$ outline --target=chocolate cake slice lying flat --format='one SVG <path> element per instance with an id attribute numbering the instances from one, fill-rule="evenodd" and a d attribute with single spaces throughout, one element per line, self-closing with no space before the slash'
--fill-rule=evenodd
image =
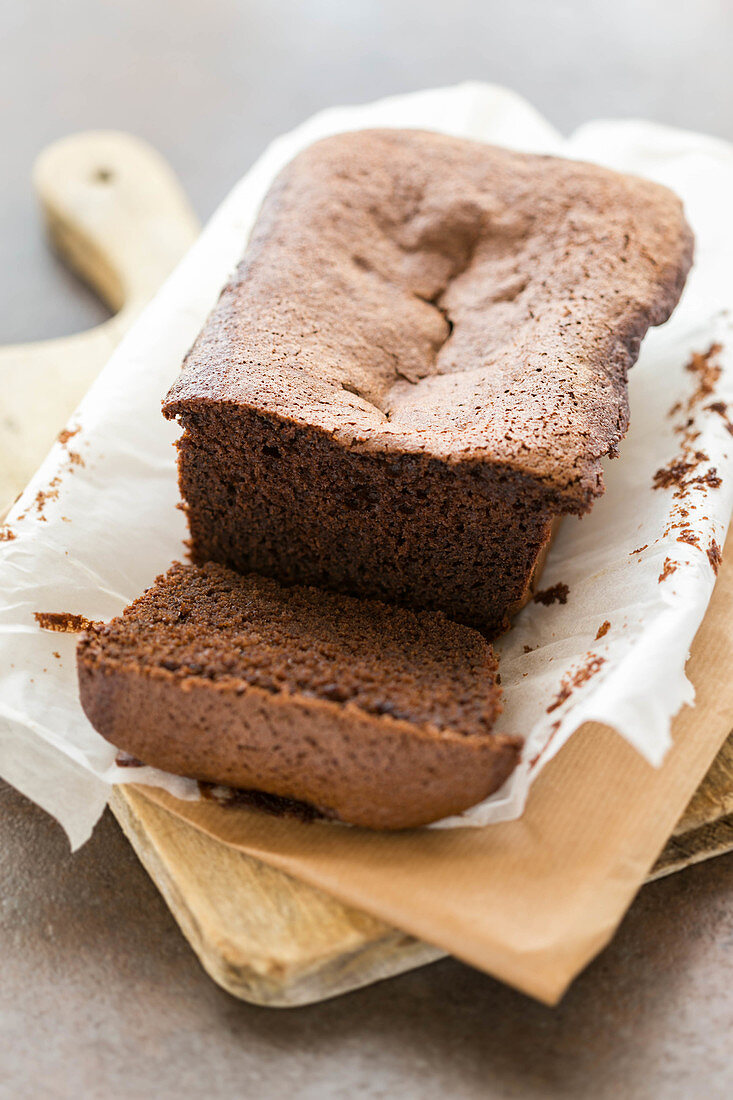
<path id="1" fill-rule="evenodd" d="M 176 564 L 118 618 L 106 625 L 95 625 L 78 645 L 80 698 L 89 720 L 105 738 L 142 761 L 168 771 L 234 787 L 254 789 L 310 803 L 329 816 L 367 827 L 394 829 L 424 824 L 474 805 L 502 784 L 518 762 L 522 739 L 490 733 L 500 708 L 495 661 L 488 645 L 476 631 L 451 623 L 441 614 L 417 613 L 301 587 L 283 588 L 270 579 L 236 574 L 215 563 L 200 567 Z"/>
<path id="2" fill-rule="evenodd" d="M 527 155 L 427 132 L 365 131 L 328 138 L 300 154 L 280 175 L 265 200 L 245 256 L 192 349 L 164 405 L 165 415 L 181 421 L 180 484 L 187 506 L 195 561 L 216 560 L 239 569 L 445 613 L 490 632 L 504 628 L 527 594 L 533 572 L 557 515 L 585 512 L 602 489 L 601 458 L 614 452 L 628 425 L 626 376 L 648 327 L 666 321 L 679 297 L 691 262 L 692 238 L 677 197 L 659 185 L 579 162 Z"/>

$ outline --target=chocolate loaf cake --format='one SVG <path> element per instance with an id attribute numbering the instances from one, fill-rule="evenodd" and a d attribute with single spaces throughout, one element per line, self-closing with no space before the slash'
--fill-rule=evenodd
<path id="1" fill-rule="evenodd" d="M 181 421 L 180 482 L 188 513 L 194 561 L 215 560 L 235 568 L 416 607 L 444 610 L 451 618 L 491 633 L 503 629 L 524 600 L 555 517 L 587 511 L 602 489 L 601 458 L 614 452 L 628 425 L 626 377 L 647 327 L 665 322 L 679 298 L 691 262 L 692 238 L 677 197 L 656 184 L 569 160 L 527 155 L 436 134 L 410 131 L 362 131 L 325 139 L 299 155 L 280 175 L 265 201 L 245 255 L 192 349 L 164 405 L 165 416 Z"/>
<path id="2" fill-rule="evenodd" d="M 302 587 L 283 588 L 268 578 L 239 575 L 215 563 L 201 567 L 176 564 L 112 623 L 94 625 L 79 644 L 77 659 L 81 702 L 92 724 L 107 740 L 144 762 L 175 773 L 238 788 L 251 788 L 310 803 L 327 815 L 358 825 L 391 829 L 421 825 L 470 807 L 500 786 L 516 766 L 522 738 L 490 733 L 500 707 L 495 661 L 487 642 L 475 631 L 448 621 L 441 613 L 415 612 Z"/>

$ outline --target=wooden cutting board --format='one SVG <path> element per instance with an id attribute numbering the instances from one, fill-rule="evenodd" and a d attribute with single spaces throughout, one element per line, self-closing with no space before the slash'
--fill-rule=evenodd
<path id="1" fill-rule="evenodd" d="M 58 340 L 0 349 L 0 508 L 22 489 L 111 351 L 197 234 L 197 222 L 171 170 L 153 150 L 129 135 L 103 132 L 77 135 L 56 144 L 41 155 L 33 175 L 52 241 L 64 260 L 117 312 L 111 320 L 88 332 Z M 441 958 L 442 952 L 202 834 L 149 801 L 139 789 L 115 787 L 110 807 L 209 975 L 235 996 L 265 1006 L 294 1006 L 319 1001 Z M 654 879 L 733 848 L 733 734 L 727 741 L 650 874 Z"/>

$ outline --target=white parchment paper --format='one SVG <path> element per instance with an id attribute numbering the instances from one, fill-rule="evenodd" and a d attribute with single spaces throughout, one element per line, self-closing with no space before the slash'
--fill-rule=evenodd
<path id="1" fill-rule="evenodd" d="M 641 122 L 592 122 L 564 141 L 529 105 L 505 89 L 466 84 L 321 113 L 271 146 L 219 209 L 202 235 L 114 354 L 69 425 L 74 434 L 55 447 L 7 519 L 6 540 L 0 543 L 0 775 L 57 817 L 76 847 L 88 837 L 104 806 L 112 783 L 132 781 L 159 784 L 180 797 L 197 797 L 196 784 L 149 768 L 118 768 L 114 750 L 89 726 L 77 699 L 74 636 L 40 630 L 35 612 L 74 612 L 96 620 L 115 615 L 175 559 L 184 557 L 184 521 L 178 503 L 173 443 L 178 429 L 161 418 L 160 402 L 243 249 L 261 200 L 278 170 L 300 149 L 331 132 L 375 126 L 422 127 L 524 149 L 592 160 L 657 179 L 678 191 L 697 237 L 696 262 L 682 301 L 670 323 L 650 333 L 631 377 L 632 426 L 618 459 L 607 464 L 606 493 L 587 518 L 565 520 L 547 563 L 542 586 L 567 585 L 566 603 L 530 604 L 499 645 L 506 707 L 498 729 L 526 735 L 525 761 L 501 791 L 478 807 L 440 825 L 482 825 L 520 815 L 532 779 L 584 721 L 596 719 L 613 727 L 653 764 L 658 765 L 669 745 L 671 717 L 695 696 L 684 670 L 690 645 L 705 612 L 715 579 L 716 546 L 722 547 L 733 501 L 733 436 L 728 429 L 727 405 L 733 398 L 728 309 L 733 306 L 733 149 L 720 141 Z M 677 461 L 692 467 L 667 488 L 652 489 L 655 472 Z M 721 346 L 698 369 L 685 369 L 693 354 L 703 355 L 714 343 Z M 712 373 L 715 387 L 702 385 Z"/>

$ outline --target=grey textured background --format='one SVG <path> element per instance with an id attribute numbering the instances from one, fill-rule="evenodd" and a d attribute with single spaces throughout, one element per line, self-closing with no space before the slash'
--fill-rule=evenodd
<path id="1" fill-rule="evenodd" d="M 109 815 L 84 850 L 72 858 L 56 825 L 0 783 L 0 1097 L 264 1097 L 421 1097 L 721 1098 L 733 1095 L 733 856 L 694 868 L 643 890 L 611 947 L 581 977 L 558 1009 L 550 1010 L 451 960 L 324 1005 L 282 1013 L 236 1003 L 206 978 Z M 32 160 L 45 144 L 65 134 L 93 127 L 129 129 L 157 145 L 176 169 L 203 219 L 271 138 L 323 106 L 470 78 L 504 82 L 530 98 L 562 131 L 597 116 L 644 116 L 733 138 L 733 5 L 722 0 L 581 0 L 553 3 L 548 0 L 382 0 L 261 0 L 128 0 L 114 4 L 91 0 L 5 0 L 0 10 L 0 130 L 3 140 L 0 223 L 0 343 L 36 339 L 87 327 L 105 315 L 100 305 L 47 254 L 28 181 Z"/>
<path id="2" fill-rule="evenodd" d="M 637 115 L 733 138 L 731 51 L 733 47 L 733 5 L 725 0 L 344 0 L 127 0 L 112 4 L 92 0 L 4 0 L 0 36 L 0 131 L 3 141 L 0 237 L 4 254 L 0 344 L 57 335 L 90 325 L 103 316 L 99 306 L 47 257 L 28 180 L 33 159 L 44 145 L 65 134 L 88 128 L 125 128 L 153 142 L 176 168 L 200 216 L 205 219 L 270 139 L 322 107 L 473 78 L 505 83 L 527 97 L 566 133 L 588 118 Z"/>

